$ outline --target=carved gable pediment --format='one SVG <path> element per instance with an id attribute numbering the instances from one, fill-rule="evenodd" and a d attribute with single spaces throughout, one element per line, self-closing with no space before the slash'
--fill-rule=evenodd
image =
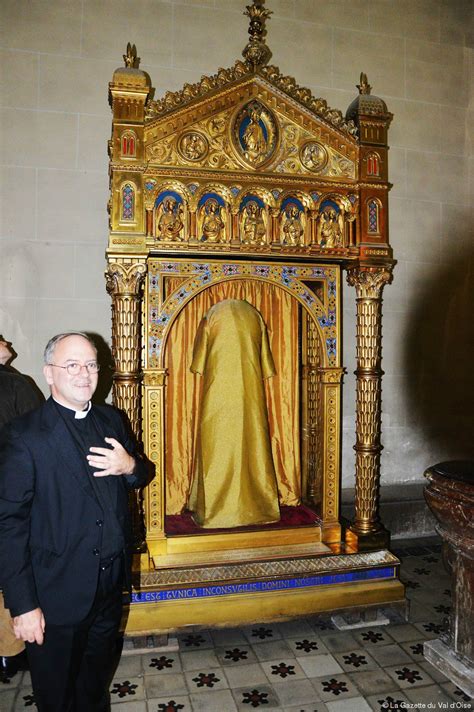
<path id="1" fill-rule="evenodd" d="M 341 113 L 329 109 L 323 100 L 314 98 L 309 91 L 299 88 L 290 77 L 282 77 L 275 68 L 264 68 L 269 77 L 253 73 L 240 75 L 236 70 L 222 71 L 211 78 L 204 77 L 198 85 L 187 86 L 181 92 L 169 93 L 160 101 L 150 103 L 145 128 L 145 153 L 149 166 L 177 166 L 238 171 L 246 171 L 352 179 L 356 179 L 357 149 L 354 124 L 343 121 Z M 275 86 L 275 77 L 288 90 Z"/>

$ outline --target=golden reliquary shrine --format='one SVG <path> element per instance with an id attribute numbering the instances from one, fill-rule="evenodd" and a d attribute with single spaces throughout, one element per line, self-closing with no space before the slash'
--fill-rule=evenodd
<path id="1" fill-rule="evenodd" d="M 109 86 L 113 117 L 110 156 L 110 233 L 108 250 L 107 287 L 113 301 L 114 403 L 125 411 L 156 472 L 139 501 L 133 500 L 135 535 L 141 541 L 127 631 L 131 633 L 165 632 L 191 625 L 235 625 L 334 610 L 404 604 L 404 588 L 398 578 L 399 560 L 388 550 L 389 536 L 378 517 L 380 455 L 381 357 L 381 306 L 383 286 L 391 281 L 394 262 L 388 240 L 388 128 L 392 117 L 383 101 L 372 94 L 364 73 L 345 116 L 269 64 L 271 53 L 265 41 L 265 23 L 271 13 L 260 0 L 247 7 L 250 41 L 234 66 L 155 100 L 149 76 L 139 69 L 135 47 L 128 45 L 124 67 L 117 69 Z M 342 347 L 342 279 L 352 284 L 357 305 L 357 346 L 355 519 L 345 523 L 340 520 Z"/>

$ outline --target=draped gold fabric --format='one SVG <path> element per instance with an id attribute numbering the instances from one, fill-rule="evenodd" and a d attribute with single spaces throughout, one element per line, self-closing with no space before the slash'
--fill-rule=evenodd
<path id="1" fill-rule="evenodd" d="M 235 527 L 268 523 L 280 520 L 277 485 L 271 450 L 266 402 L 263 381 L 276 373 L 268 341 L 266 326 L 259 312 L 245 300 L 226 299 L 215 304 L 202 319 L 195 338 L 191 371 L 203 376 L 203 388 L 198 420 L 193 482 L 188 508 L 192 511 L 195 521 L 202 527 Z"/>
<path id="2" fill-rule="evenodd" d="M 194 341 L 200 321 L 211 306 L 225 299 L 242 299 L 253 305 L 261 314 L 267 327 L 270 347 L 275 364 L 276 374 L 265 382 L 272 453 L 278 484 L 280 505 L 299 505 L 301 494 L 299 427 L 298 311 L 298 305 L 295 299 L 278 287 L 255 280 L 233 280 L 211 286 L 193 299 L 181 312 L 173 326 L 166 347 L 166 366 L 169 372 L 166 394 L 166 514 L 178 514 L 186 507 L 190 492 L 202 383 L 202 379 L 190 372 Z M 168 277 L 166 290 L 169 295 L 179 283 Z"/>

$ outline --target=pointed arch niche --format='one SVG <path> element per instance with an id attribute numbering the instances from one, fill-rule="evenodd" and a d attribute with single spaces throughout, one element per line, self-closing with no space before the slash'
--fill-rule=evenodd
<path id="1" fill-rule="evenodd" d="M 334 443 L 339 440 L 340 383 L 342 372 L 340 365 L 339 307 L 340 271 L 337 267 L 311 263 L 294 265 L 277 262 L 209 261 L 166 260 L 154 259 L 149 262 L 147 306 L 148 334 L 147 372 L 156 371 L 167 375 L 166 384 L 145 385 L 146 399 L 158 400 L 163 406 L 160 417 L 164 436 L 149 449 L 152 460 L 159 461 L 161 451 L 165 452 L 164 483 L 156 477 L 148 492 L 149 499 L 147 510 L 156 512 L 148 527 L 149 536 L 160 540 L 179 531 L 196 532 L 196 527 L 189 528 L 189 517 L 179 518 L 185 509 L 192 478 L 192 466 L 199 408 L 199 379 L 189 372 L 194 338 L 200 321 L 210 307 L 223 299 L 244 299 L 260 311 L 268 328 L 270 345 L 276 365 L 276 376 L 265 383 L 273 454 L 283 513 L 289 521 L 300 519 L 312 525 L 310 534 L 314 541 L 320 541 L 323 525 L 326 538 L 339 539 L 337 471 L 339 467 L 338 451 L 324 446 L 324 422 L 332 422 Z M 330 383 L 331 409 L 323 414 L 323 403 L 329 409 L 329 400 L 325 393 L 326 383 Z M 333 475 L 325 480 L 322 476 L 325 460 Z M 303 532 L 291 532 L 297 539 Z"/>
<path id="2" fill-rule="evenodd" d="M 155 101 L 148 74 L 139 70 L 135 47 L 128 46 L 124 67 L 117 69 L 109 88 L 113 115 L 110 172 L 111 194 L 107 281 L 113 307 L 113 344 L 116 366 L 114 400 L 126 412 L 155 468 L 154 478 L 133 505 L 137 549 L 136 582 L 127 628 L 132 633 L 161 632 L 191 625 L 235 625 L 327 610 L 405 604 L 397 558 L 388 550 L 389 536 L 379 518 L 381 359 L 381 298 L 394 266 L 385 217 L 388 213 L 387 132 L 392 117 L 383 101 L 372 94 L 365 74 L 361 75 L 358 94 L 344 116 L 268 63 L 271 53 L 264 40 L 268 11 L 261 0 L 247 6 L 250 39 L 241 62 Z M 260 312 L 267 329 L 277 374 L 264 382 L 271 450 L 277 476 L 281 519 L 269 525 L 208 529 L 195 525 L 187 510 L 200 413 L 201 379 L 189 371 L 199 322 L 212 306 L 226 299 L 246 300 Z M 341 340 L 343 313 L 341 288 L 344 272 L 354 289 L 357 312 L 355 518 L 347 523 L 340 518 L 341 438 L 341 396 L 344 368 Z M 123 220 L 123 186 L 134 185 L 134 221 Z M 135 155 L 123 149 L 122 137 L 133 136 Z"/>

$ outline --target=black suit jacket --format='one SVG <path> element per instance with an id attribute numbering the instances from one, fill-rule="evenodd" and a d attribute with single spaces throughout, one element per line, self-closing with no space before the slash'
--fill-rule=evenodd
<path id="1" fill-rule="evenodd" d="M 0 364 L 0 426 L 4 425 L 14 418 L 40 406 L 44 400 L 26 377 L 6 366 Z"/>
<path id="2" fill-rule="evenodd" d="M 82 621 L 90 610 L 96 592 L 100 562 L 103 511 L 85 471 L 79 450 L 73 446 L 72 438 L 51 397 L 43 406 L 13 421 L 4 428 L 0 437 L 0 583 L 4 593 L 5 603 L 13 616 L 41 607 L 47 623 L 66 625 Z M 147 478 L 147 466 L 136 454 L 133 442 L 118 411 L 110 406 L 93 406 L 98 424 L 104 436 L 116 438 L 137 461 L 133 475 L 110 477 L 117 514 L 126 541 L 130 543 L 130 525 L 127 493 L 130 488 L 143 486 Z"/>

